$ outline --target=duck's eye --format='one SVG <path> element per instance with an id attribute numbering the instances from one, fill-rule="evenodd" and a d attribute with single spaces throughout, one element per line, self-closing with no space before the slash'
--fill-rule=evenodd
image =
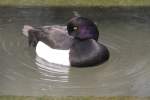
<path id="1" fill-rule="evenodd" d="M 74 29 L 72 30 L 78 30 L 78 27 L 76 26 L 72 28 Z"/>

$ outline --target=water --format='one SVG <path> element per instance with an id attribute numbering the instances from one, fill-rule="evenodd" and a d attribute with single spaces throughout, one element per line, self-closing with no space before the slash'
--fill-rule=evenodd
<path id="1" fill-rule="evenodd" d="M 54 8 L 38 7 L 23 8 L 19 7 L 18 8 L 12 7 L 0 7 L 0 95 L 28 95 L 35 96 L 46 95 L 53 96 L 80 95 L 111 96 L 121 95 L 138 96 L 146 96 L 150 95 L 150 31 L 150 16 L 149 7 L 141 8 L 97 8 L 99 7 L 91 8 L 85 7 L 81 8 L 75 7 L 77 8 L 63 8 L 59 7 Z M 74 12 L 78 13 L 89 18 L 93 19 L 97 24 L 100 31 L 100 37 L 99 41 L 108 47 L 110 53 L 110 57 L 109 61 L 101 65 L 89 68 L 78 68 L 59 66 L 49 64 L 36 56 L 34 48 L 28 47 L 27 38 L 22 35 L 21 30 L 24 24 L 30 24 L 35 26 L 50 25 L 58 24 L 61 25 L 65 25 L 67 20 L 72 17 Z"/>

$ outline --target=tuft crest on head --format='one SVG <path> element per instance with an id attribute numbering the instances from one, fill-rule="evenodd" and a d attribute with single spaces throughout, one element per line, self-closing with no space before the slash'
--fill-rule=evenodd
<path id="1" fill-rule="evenodd" d="M 93 39 L 97 41 L 98 40 L 99 32 L 97 28 L 97 27 L 94 22 L 87 18 L 83 17 L 76 17 L 72 18 L 68 23 L 67 26 L 68 34 L 74 37 L 75 38 L 83 40 L 88 39 Z"/>

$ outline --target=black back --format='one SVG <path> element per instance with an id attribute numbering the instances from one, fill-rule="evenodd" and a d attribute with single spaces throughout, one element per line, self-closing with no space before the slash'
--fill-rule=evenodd
<path id="1" fill-rule="evenodd" d="M 35 28 L 31 30 L 29 30 L 29 45 L 35 47 L 36 47 L 37 44 L 39 40 L 40 41 L 41 41 L 45 43 L 51 47 L 52 48 L 56 49 L 60 49 L 64 50 L 69 49 L 72 43 L 72 39 L 68 34 L 66 28 L 60 27 L 62 26 L 51 26 L 47 27 Z"/>

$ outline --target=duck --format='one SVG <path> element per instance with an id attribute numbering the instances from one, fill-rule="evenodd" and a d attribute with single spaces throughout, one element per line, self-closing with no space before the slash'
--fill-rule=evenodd
<path id="1" fill-rule="evenodd" d="M 101 64 L 105 62 L 109 59 L 109 52 L 108 48 L 104 45 L 98 42 L 99 35 L 99 31 L 96 25 L 91 19 L 84 17 L 79 16 L 81 17 L 74 17 L 72 18 L 68 21 L 66 26 L 60 25 L 53 25 L 49 26 L 35 27 L 28 25 L 24 25 L 22 32 L 24 35 L 28 37 L 28 42 L 29 46 L 34 47 L 36 52 L 36 55 L 44 60 L 49 62 L 52 63 L 65 66 L 82 67 L 88 67 L 95 66 Z"/>

